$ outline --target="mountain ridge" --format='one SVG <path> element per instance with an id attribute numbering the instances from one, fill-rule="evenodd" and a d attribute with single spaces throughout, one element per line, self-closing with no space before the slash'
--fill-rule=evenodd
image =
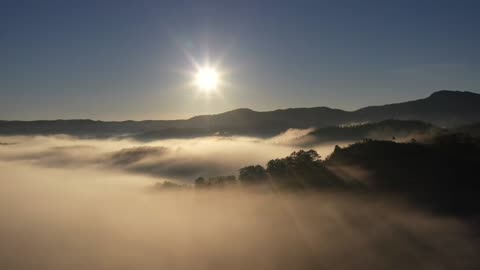
<path id="1" fill-rule="evenodd" d="M 452 127 L 480 122 L 480 94 L 464 91 L 441 90 L 433 93 L 425 98 L 403 102 L 381 105 L 369 106 L 352 111 L 347 111 L 328 107 L 294 108 L 280 109 L 272 111 L 257 111 L 247 108 L 241 108 L 218 114 L 200 115 L 181 120 L 103 121 L 87 119 L 56 120 L 18 121 L 0 121 L 0 134 L 9 135 L 40 134 L 59 134 L 93 136 L 109 136 L 123 134 L 155 134 L 161 138 L 162 134 L 192 136 L 199 134 L 204 135 L 213 133 L 268 136 L 277 134 L 290 128 L 302 128 L 335 126 L 352 123 L 375 122 L 389 119 L 408 120 L 418 120 L 430 123 L 442 127 Z"/>

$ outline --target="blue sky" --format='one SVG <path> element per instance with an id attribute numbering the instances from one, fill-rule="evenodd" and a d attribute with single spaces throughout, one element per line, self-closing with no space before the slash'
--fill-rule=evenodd
<path id="1" fill-rule="evenodd" d="M 390 103 L 426 97 L 435 90 L 450 89 L 480 92 L 480 1 L 320 1 L 49 1 L 7 1 L 0 1 L 0 119 L 36 119 L 87 118 L 107 120 L 183 118 L 199 114 L 216 113 L 242 107 L 263 110 L 293 107 L 327 106 L 350 110 L 369 105 Z M 225 82 L 215 94 L 203 95 L 191 87 L 193 67 L 188 54 L 202 64 L 207 58 L 218 63 Z"/>

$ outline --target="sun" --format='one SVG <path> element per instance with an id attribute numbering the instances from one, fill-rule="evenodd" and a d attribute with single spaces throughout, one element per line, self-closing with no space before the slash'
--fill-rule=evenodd
<path id="1" fill-rule="evenodd" d="M 215 68 L 209 67 L 202 67 L 197 70 L 197 71 L 195 75 L 195 84 L 200 90 L 209 92 L 210 91 L 217 89 L 218 86 L 220 82 L 219 74 L 217 70 Z"/>

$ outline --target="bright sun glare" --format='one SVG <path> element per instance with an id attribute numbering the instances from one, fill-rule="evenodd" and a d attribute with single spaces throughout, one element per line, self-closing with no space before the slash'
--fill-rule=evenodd
<path id="1" fill-rule="evenodd" d="M 210 91 L 214 90 L 218 87 L 219 81 L 219 75 L 217 71 L 213 68 L 209 67 L 203 67 L 199 69 L 198 69 L 196 74 L 195 77 L 195 83 L 197 87 L 201 90 L 206 91 Z"/>

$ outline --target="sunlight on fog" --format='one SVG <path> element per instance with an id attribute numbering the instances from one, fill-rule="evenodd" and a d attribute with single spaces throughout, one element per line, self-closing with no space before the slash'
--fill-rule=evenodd
<path id="1" fill-rule="evenodd" d="M 290 193 L 256 192 L 239 189 L 208 191 L 189 189 L 177 191 L 156 191 L 151 187 L 157 180 L 169 178 L 191 180 L 193 176 L 202 173 L 231 172 L 245 164 L 264 163 L 271 158 L 287 154 L 293 149 L 283 144 L 252 138 L 208 138 L 158 141 L 145 144 L 127 140 L 80 140 L 68 137 L 3 137 L 0 155 L 0 269 L 266 269 L 457 269 L 478 269 L 474 259 L 478 251 L 478 246 L 466 225 L 457 219 L 432 216 L 398 202 L 335 193 Z"/>
<path id="2" fill-rule="evenodd" d="M 149 180 L 141 176 L 84 169 L 77 170 L 44 168 L 1 162 L 2 175 L 0 186 L 0 249 L 2 269 L 244 269 L 316 269 L 335 265 L 335 269 L 405 269 L 408 265 L 418 269 L 449 269 L 474 267 L 472 259 L 476 256 L 475 242 L 468 237 L 466 227 L 452 219 L 431 217 L 403 206 L 333 194 L 291 194 L 251 193 L 244 191 L 197 191 L 153 192 L 147 189 Z"/>
<path id="3" fill-rule="evenodd" d="M 172 139 L 143 142 L 127 139 L 81 139 L 65 136 L 40 136 L 30 137 L 26 136 L 6 137 L 0 137 L 1 142 L 9 142 L 9 145 L 2 146 L 0 153 L 0 159 L 5 161 L 18 160 L 46 167 L 68 167 L 73 169 L 89 166 L 100 167 L 104 169 L 124 170 L 133 173 L 140 173 L 159 178 L 189 182 L 200 176 L 211 176 L 225 174 L 236 174 L 239 168 L 252 164 L 259 164 L 263 165 L 270 159 L 287 155 L 296 150 L 295 138 L 300 134 L 306 134 L 308 131 L 294 131 L 285 133 L 270 139 L 262 139 L 250 137 L 205 137 L 189 139 Z M 326 144 L 313 147 L 323 156 L 328 155 L 333 149 L 334 145 Z"/>

